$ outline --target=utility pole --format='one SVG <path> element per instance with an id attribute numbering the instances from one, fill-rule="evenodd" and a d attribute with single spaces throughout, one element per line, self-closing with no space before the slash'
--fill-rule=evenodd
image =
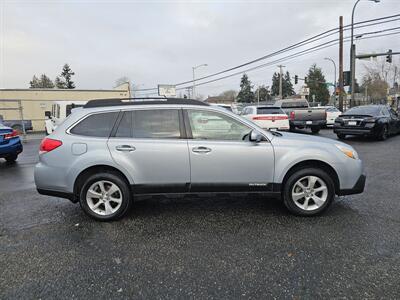
<path id="1" fill-rule="evenodd" d="M 277 66 L 281 69 L 280 70 L 279 86 L 279 95 L 280 99 L 283 99 L 282 82 L 282 79 L 283 75 L 282 68 L 286 66 L 280 65 Z"/>
<path id="2" fill-rule="evenodd" d="M 343 16 L 340 16 L 339 19 L 339 110 L 343 112 L 343 63 Z"/>

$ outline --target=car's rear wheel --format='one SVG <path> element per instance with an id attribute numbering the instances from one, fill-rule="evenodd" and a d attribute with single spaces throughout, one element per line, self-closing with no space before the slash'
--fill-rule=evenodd
<path id="1" fill-rule="evenodd" d="M 12 163 L 16 161 L 18 156 L 19 155 L 10 155 L 6 157 L 5 156 L 5 160 L 10 163 Z"/>
<path id="2" fill-rule="evenodd" d="M 344 134 L 340 134 L 338 133 L 337 135 L 338 139 L 344 140 L 346 137 L 346 135 Z"/>
<path id="3" fill-rule="evenodd" d="M 318 127 L 311 127 L 311 130 L 313 134 L 315 134 L 319 133 L 320 129 L 319 125 Z"/>
<path id="4" fill-rule="evenodd" d="M 332 202 L 335 196 L 335 189 L 334 184 L 331 178 L 327 173 L 320 169 L 314 168 L 308 168 L 294 172 L 287 180 L 284 186 L 283 195 L 284 202 L 289 211 L 294 214 L 304 216 L 311 216 L 320 214 L 328 208 Z"/>
<path id="5" fill-rule="evenodd" d="M 80 203 L 82 208 L 86 214 L 95 219 L 101 221 L 109 221 L 118 219 L 124 216 L 128 211 L 131 205 L 131 194 L 128 183 L 116 173 L 98 173 L 90 176 L 85 180 L 80 193 Z"/>

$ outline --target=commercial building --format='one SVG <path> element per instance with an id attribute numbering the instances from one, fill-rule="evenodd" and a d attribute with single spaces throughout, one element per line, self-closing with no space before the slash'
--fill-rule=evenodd
<path id="1" fill-rule="evenodd" d="M 11 108 L 18 108 L 19 102 L 20 101 L 22 107 L 23 119 L 32 121 L 33 129 L 35 131 L 44 131 L 45 129 L 44 123 L 45 117 L 44 111 L 51 111 L 52 105 L 55 101 L 85 101 L 95 99 L 126 98 L 132 97 L 129 83 L 125 83 L 111 90 L 93 90 L 71 89 L 0 89 L 0 115 L 3 115 L 5 120 L 20 120 L 20 112 L 16 109 Z"/>

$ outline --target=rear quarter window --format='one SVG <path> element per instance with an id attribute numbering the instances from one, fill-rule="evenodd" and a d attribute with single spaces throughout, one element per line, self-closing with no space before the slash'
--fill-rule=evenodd
<path id="1" fill-rule="evenodd" d="M 102 113 L 94 114 L 90 115 L 81 121 L 70 130 L 70 133 L 78 135 L 96 137 L 109 137 L 119 112 L 109 112 L 107 113 Z"/>

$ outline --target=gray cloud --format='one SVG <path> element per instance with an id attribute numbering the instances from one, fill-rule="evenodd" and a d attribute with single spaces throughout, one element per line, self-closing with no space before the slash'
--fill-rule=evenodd
<path id="1" fill-rule="evenodd" d="M 26 88 L 33 74 L 47 73 L 52 78 L 59 74 L 62 64 L 68 61 L 76 74 L 75 79 L 78 88 L 111 88 L 118 77 L 127 76 L 141 87 L 153 87 L 160 83 L 175 83 L 191 79 L 191 67 L 198 64 L 207 63 L 209 67 L 197 69 L 198 76 L 206 75 L 244 62 L 271 52 L 338 25 L 339 15 L 343 15 L 347 25 L 350 21 L 350 15 L 354 1 L 339 0 L 335 1 L 293 1 L 129 1 L 3 1 L 1 5 L 0 42 L 1 49 L 0 88 Z M 314 62 L 321 66 L 328 80 L 333 80 L 333 69 L 330 63 L 322 59 L 327 56 L 337 60 L 338 48 L 333 47 L 284 63 L 292 74 L 304 75 L 310 65 Z M 356 13 L 356 20 L 362 20 L 400 13 L 400 0 L 383 0 L 378 4 L 361 0 Z M 399 36 L 359 41 L 356 45 L 361 52 L 375 51 L 400 50 Z M 204 95 L 215 94 L 225 89 L 238 88 L 240 75 L 232 78 L 199 87 L 198 92 Z M 255 84 L 269 84 L 276 67 L 272 66 L 247 74 Z M 398 22 L 378 26 L 371 30 L 400 26 Z M 347 66 L 348 59 L 348 45 L 346 45 L 345 60 Z M 360 65 L 358 74 L 363 71 Z"/>

